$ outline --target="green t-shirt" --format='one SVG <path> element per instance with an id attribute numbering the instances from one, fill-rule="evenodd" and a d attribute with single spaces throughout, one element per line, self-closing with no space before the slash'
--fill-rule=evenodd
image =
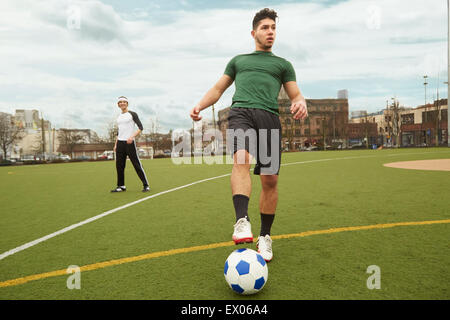
<path id="1" fill-rule="evenodd" d="M 232 108 L 236 107 L 257 108 L 269 111 L 278 115 L 278 104 L 277 99 L 282 84 L 291 81 L 296 81 L 296 76 L 292 64 L 286 60 L 277 56 L 270 52 L 260 51 L 256 51 L 252 53 L 235 56 L 227 65 L 224 73 L 232 78 L 235 82 L 236 90 L 232 100 Z"/>

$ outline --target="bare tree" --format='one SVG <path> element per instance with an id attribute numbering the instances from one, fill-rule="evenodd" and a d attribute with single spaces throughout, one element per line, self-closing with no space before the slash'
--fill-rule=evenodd
<path id="1" fill-rule="evenodd" d="M 386 141 L 386 143 L 392 146 L 393 141 L 392 132 L 392 121 L 393 117 L 392 115 L 392 111 L 388 106 L 386 115 L 385 117 L 387 125 L 387 134 L 389 141 Z"/>
<path id="2" fill-rule="evenodd" d="M 4 113 L 0 113 L 0 146 L 3 152 L 4 157 L 6 160 L 7 151 L 9 148 L 11 146 L 22 139 L 24 135 L 24 129 L 15 125 L 12 116 L 8 114 Z"/>
<path id="3" fill-rule="evenodd" d="M 399 102 L 397 99 L 393 99 L 392 112 L 392 131 L 393 135 L 395 138 L 395 146 L 396 148 L 400 147 L 401 143 L 400 139 L 401 135 L 400 123 L 399 108 Z"/>
<path id="4" fill-rule="evenodd" d="M 160 126 L 158 117 L 151 117 L 149 121 L 149 132 L 150 134 L 154 134 L 158 133 L 161 129 L 161 124 Z"/>
<path id="5" fill-rule="evenodd" d="M 75 131 L 70 129 L 60 129 L 58 134 L 58 138 L 60 142 L 60 144 L 66 151 L 70 152 L 70 155 L 73 156 L 73 151 L 76 145 L 80 144 L 84 141 L 84 136 L 78 132 Z"/>
<path id="6" fill-rule="evenodd" d="M 368 114 L 366 113 L 363 120 L 364 123 L 363 128 L 365 137 L 366 149 L 369 149 L 369 138 L 370 122 Z"/>
<path id="7" fill-rule="evenodd" d="M 112 121 L 108 123 L 107 128 L 107 135 L 106 140 L 107 138 L 107 143 L 111 143 L 114 144 L 116 140 L 118 133 L 118 126 L 116 121 Z"/>
<path id="8" fill-rule="evenodd" d="M 288 147 L 287 148 L 289 152 L 292 149 L 294 132 L 293 125 L 294 127 L 294 120 L 290 118 L 286 118 L 285 120 L 286 128 L 286 133 L 287 143 Z M 285 146 L 282 146 L 284 151 Z"/>
<path id="9" fill-rule="evenodd" d="M 329 126 L 330 128 L 330 122 L 329 124 L 330 119 L 328 119 L 325 112 L 324 112 L 322 113 L 321 114 L 321 124 L 322 132 L 323 146 L 323 150 L 326 151 L 326 150 L 327 142 L 326 144 L 327 137 L 327 133 Z"/>
<path id="10" fill-rule="evenodd" d="M 156 117 L 151 117 L 149 123 L 149 130 L 150 139 L 153 144 L 153 149 L 154 147 L 155 152 L 160 149 L 159 142 L 160 136 L 158 133 L 161 129 L 158 118 Z"/>

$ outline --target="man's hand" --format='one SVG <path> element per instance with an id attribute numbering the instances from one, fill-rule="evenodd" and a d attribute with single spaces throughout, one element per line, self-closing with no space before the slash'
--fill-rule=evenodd
<path id="1" fill-rule="evenodd" d="M 134 139 L 135 138 L 131 137 L 127 139 L 127 144 L 132 144 L 134 140 Z"/>
<path id="2" fill-rule="evenodd" d="M 214 86 L 213 86 L 190 112 L 190 116 L 194 121 L 198 121 L 202 119 L 202 116 L 200 115 L 200 111 L 209 107 L 210 106 L 215 104 L 220 98 L 226 89 L 232 84 L 234 80 L 229 76 L 224 74 Z"/>
<path id="3" fill-rule="evenodd" d="M 296 120 L 300 119 L 304 119 L 308 117 L 308 113 L 307 108 L 306 101 L 300 91 L 296 82 L 294 81 L 290 81 L 283 84 L 285 90 L 288 96 L 292 103 L 290 109 L 292 115 L 293 113 L 293 118 Z"/>
<path id="4" fill-rule="evenodd" d="M 300 119 L 304 119 L 308 117 L 308 114 L 306 102 L 304 99 L 302 99 L 298 101 L 292 103 L 290 107 L 291 114 L 293 114 L 293 118 L 296 120 Z"/>
<path id="5" fill-rule="evenodd" d="M 202 116 L 200 114 L 200 108 L 198 105 L 196 106 L 192 109 L 190 113 L 190 117 L 195 121 L 198 121 L 202 119 Z"/>

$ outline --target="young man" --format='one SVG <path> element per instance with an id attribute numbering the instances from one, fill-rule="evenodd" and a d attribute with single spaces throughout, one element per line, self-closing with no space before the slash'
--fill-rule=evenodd
<path id="1" fill-rule="evenodd" d="M 255 51 L 249 54 L 238 55 L 231 60 L 226 67 L 224 74 L 191 111 L 190 116 L 195 121 L 201 120 L 200 111 L 217 102 L 227 88 L 234 82 L 236 88 L 228 120 L 230 129 L 247 132 L 254 130 L 256 137 L 256 147 L 252 147 L 245 143 L 245 137 L 237 135 L 237 142 L 232 140 L 234 161 L 231 177 L 231 187 L 236 217 L 232 239 L 236 244 L 248 242 L 253 242 L 250 220 L 248 216 L 248 206 L 251 189 L 250 166 L 252 157 L 256 158 L 255 174 L 259 175 L 262 186 L 259 202 L 261 225 L 260 233 L 257 244 L 258 250 L 266 261 L 270 261 L 273 257 L 270 233 L 271 227 L 274 220 L 278 197 L 277 185 L 281 153 L 281 125 L 279 119 L 277 98 L 282 84 L 291 101 L 290 109 L 294 119 L 303 119 L 307 117 L 307 111 L 306 102 L 297 85 L 295 72 L 292 66 L 288 61 L 273 54 L 271 50 L 276 37 L 276 26 L 277 12 L 265 8 L 257 13 L 253 20 L 253 27 L 251 34 L 255 42 Z M 270 153 L 269 163 L 262 158 Z M 261 153 L 261 149 L 273 151 L 268 153 Z"/>
<path id="2" fill-rule="evenodd" d="M 127 190 L 124 181 L 124 172 L 126 164 L 126 158 L 129 157 L 137 173 L 143 184 L 143 192 L 147 192 L 150 191 L 148 181 L 141 163 L 137 154 L 136 144 L 134 140 L 142 131 L 143 127 L 136 113 L 128 110 L 128 101 L 126 97 L 122 96 L 118 98 L 118 106 L 122 111 L 117 119 L 118 131 L 118 135 L 115 143 L 114 150 L 116 154 L 117 186 L 115 189 L 111 190 L 111 192 L 123 192 Z M 136 126 L 139 128 L 136 130 Z"/>

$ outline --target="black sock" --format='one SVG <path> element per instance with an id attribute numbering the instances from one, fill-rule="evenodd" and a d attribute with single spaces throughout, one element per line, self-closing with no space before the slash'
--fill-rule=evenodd
<path id="1" fill-rule="evenodd" d="M 261 213 L 261 227 L 260 236 L 270 235 L 270 233 L 271 227 L 275 217 L 275 214 L 267 214 Z"/>
<path id="2" fill-rule="evenodd" d="M 246 196 L 241 194 L 235 194 L 237 195 L 233 195 L 233 202 L 236 214 L 236 221 L 237 221 L 242 218 L 246 218 L 249 222 L 250 220 L 248 216 L 248 209 L 249 197 Z"/>

